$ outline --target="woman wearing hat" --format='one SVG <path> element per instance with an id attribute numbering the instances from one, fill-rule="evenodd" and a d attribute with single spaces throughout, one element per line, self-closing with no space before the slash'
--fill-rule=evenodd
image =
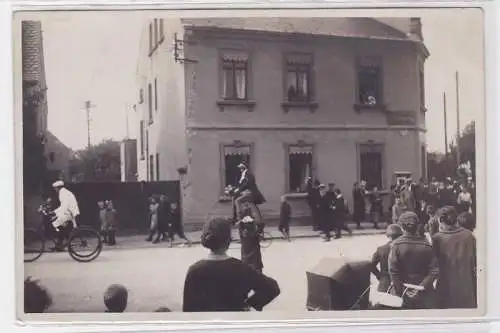
<path id="1" fill-rule="evenodd" d="M 404 234 L 393 242 L 391 248 L 389 255 L 389 272 L 394 290 L 397 296 L 403 297 L 404 301 L 403 306 L 408 309 L 423 309 L 434 308 L 434 289 L 433 284 L 438 279 L 439 273 L 439 268 L 437 258 L 432 247 L 426 239 L 419 234 L 419 223 L 418 216 L 413 212 L 404 212 L 398 220 Z M 405 284 L 421 286 L 422 290 L 407 290 Z"/>
<path id="2" fill-rule="evenodd" d="M 183 312 L 201 312 L 224 311 L 230 312 L 245 311 L 250 307 L 260 311 L 280 294 L 278 283 L 273 279 L 266 276 L 236 258 L 230 257 L 226 253 L 231 241 L 231 223 L 225 219 L 215 218 L 208 222 L 204 227 L 201 238 L 202 245 L 210 250 L 208 257 L 197 262 L 190 267 L 186 275 L 183 294 Z"/>

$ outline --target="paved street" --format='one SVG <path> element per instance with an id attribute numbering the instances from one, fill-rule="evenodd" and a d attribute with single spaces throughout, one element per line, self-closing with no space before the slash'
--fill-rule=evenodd
<path id="1" fill-rule="evenodd" d="M 25 264 L 25 275 L 40 279 L 45 286 L 51 291 L 54 303 L 49 312 L 102 312 L 104 308 L 102 297 L 107 285 L 114 283 L 121 283 L 129 289 L 129 304 L 127 312 L 150 312 L 161 306 L 166 306 L 175 311 L 180 311 L 184 278 L 189 265 L 204 257 L 207 251 L 198 244 L 190 248 L 182 247 L 167 248 L 163 246 L 155 248 L 149 247 L 136 249 L 124 248 L 117 250 L 106 248 L 98 259 L 88 264 L 77 263 L 71 259 L 67 253 L 45 253 L 37 262 Z M 357 235 L 323 243 L 317 238 L 303 238 L 295 239 L 290 243 L 276 239 L 269 248 L 263 250 L 264 272 L 279 282 L 282 293 L 267 309 L 300 311 L 305 309 L 307 289 L 305 272 L 316 264 L 322 257 L 343 257 L 356 260 L 369 259 L 377 246 L 385 242 L 384 235 Z M 239 246 L 232 246 L 229 252 L 231 256 L 239 257 Z"/>

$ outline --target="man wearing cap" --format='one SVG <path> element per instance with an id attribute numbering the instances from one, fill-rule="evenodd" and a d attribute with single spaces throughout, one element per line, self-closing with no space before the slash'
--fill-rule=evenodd
<path id="1" fill-rule="evenodd" d="M 250 172 L 248 168 L 244 163 L 240 163 L 238 166 L 241 172 L 241 176 L 236 189 L 235 192 L 238 196 L 235 200 L 235 207 L 238 219 L 244 217 L 241 216 L 242 210 L 241 204 L 246 201 L 250 201 L 257 206 L 265 202 L 266 201 L 262 194 L 258 188 L 256 183 L 255 176 Z M 258 210 L 258 216 L 253 217 L 259 222 L 263 220 Z"/>
<path id="2" fill-rule="evenodd" d="M 55 220 L 52 224 L 56 230 L 60 231 L 57 238 L 56 250 L 62 250 L 64 238 L 68 236 L 70 231 L 77 226 L 76 219 L 80 214 L 78 203 L 74 194 L 65 187 L 63 181 L 59 180 L 53 183 L 53 187 L 57 194 L 58 194 L 60 205 L 54 212 L 57 218 Z"/>
<path id="3" fill-rule="evenodd" d="M 404 234 L 392 243 L 388 259 L 389 272 L 394 291 L 396 295 L 403 298 L 404 302 L 403 307 L 409 309 L 427 309 L 435 307 L 435 292 L 433 284 L 439 278 L 439 269 L 438 260 L 434 251 L 430 243 L 426 240 L 424 236 L 419 235 L 419 223 L 418 216 L 413 212 L 404 212 L 398 220 Z M 408 284 L 420 286 L 423 290 L 409 289 L 404 284 Z"/>

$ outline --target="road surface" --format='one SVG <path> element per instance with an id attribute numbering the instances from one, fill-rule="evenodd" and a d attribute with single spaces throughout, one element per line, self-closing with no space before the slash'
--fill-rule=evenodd
<path id="1" fill-rule="evenodd" d="M 198 245 L 192 247 L 121 249 L 104 249 L 99 258 L 90 263 L 79 263 L 72 260 L 67 253 L 46 253 L 38 261 L 25 264 L 25 275 L 38 279 L 50 290 L 54 302 L 48 312 L 76 312 L 83 313 L 104 311 L 103 293 L 109 284 L 118 283 L 125 285 L 129 291 L 128 312 L 151 312 L 163 305 L 174 311 L 181 311 L 183 283 L 188 266 L 207 255 L 207 250 Z M 354 260 L 365 260 L 370 259 L 377 246 L 381 245 L 386 241 L 384 235 L 363 235 L 343 238 L 329 242 L 323 242 L 318 238 L 295 239 L 290 243 L 276 239 L 269 248 L 263 249 L 264 273 L 276 279 L 281 287 L 281 295 L 264 309 L 290 311 L 305 310 L 307 292 L 306 271 L 314 266 L 324 257 L 342 257 Z M 240 254 L 238 246 L 232 246 L 228 254 L 239 258 Z"/>

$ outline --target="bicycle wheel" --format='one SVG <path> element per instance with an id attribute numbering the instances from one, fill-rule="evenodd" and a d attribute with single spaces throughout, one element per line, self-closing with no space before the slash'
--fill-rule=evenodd
<path id="1" fill-rule="evenodd" d="M 272 241 L 272 235 L 268 232 L 264 232 L 260 241 L 260 244 L 261 248 L 267 248 L 271 245 Z"/>
<path id="2" fill-rule="evenodd" d="M 43 236 L 38 230 L 34 229 L 24 229 L 24 262 L 32 262 L 38 259 L 43 254 L 45 246 L 45 241 Z"/>
<path id="3" fill-rule="evenodd" d="M 102 250 L 102 241 L 100 236 L 98 232 L 90 228 L 78 227 L 72 231 L 68 241 L 68 251 L 70 256 L 75 260 L 79 262 L 89 262 L 95 260 L 100 254 Z"/>

